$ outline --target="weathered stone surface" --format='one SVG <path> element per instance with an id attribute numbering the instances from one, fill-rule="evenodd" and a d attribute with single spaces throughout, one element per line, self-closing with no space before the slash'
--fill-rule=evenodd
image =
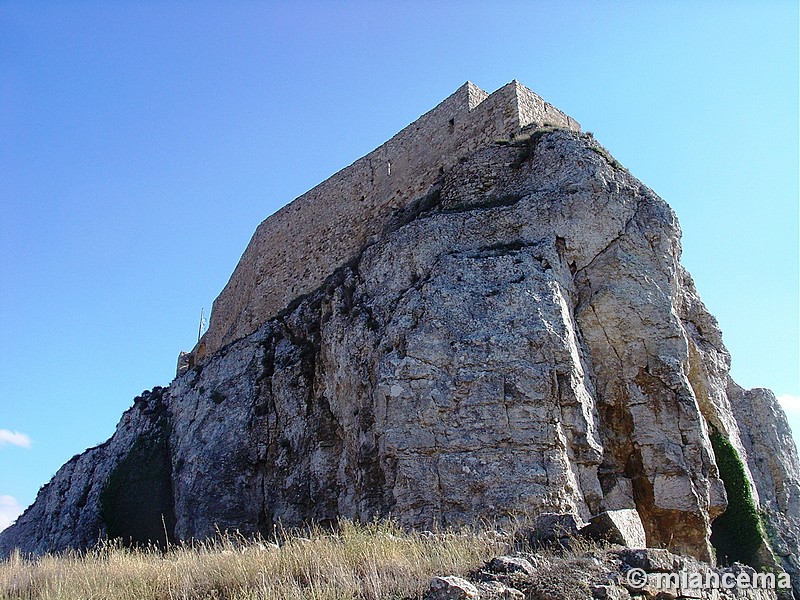
<path id="1" fill-rule="evenodd" d="M 640 569 L 648 573 L 661 572 L 669 572 L 681 569 L 685 563 L 684 559 L 664 549 L 646 548 L 633 548 L 615 552 L 628 568 Z"/>
<path id="2" fill-rule="evenodd" d="M 695 600 L 732 600 L 736 599 L 767 600 L 791 598 L 791 592 L 785 574 L 779 577 L 774 573 L 758 572 L 753 568 L 739 564 L 723 568 L 717 568 L 692 558 L 674 555 L 663 549 L 595 549 L 585 551 L 560 552 L 550 556 L 548 560 L 535 563 L 530 572 L 515 571 L 513 589 L 522 595 L 510 596 L 552 600 L 570 600 L 589 598 L 608 600 Z M 470 575 L 479 580 L 476 585 L 483 598 L 495 598 L 494 594 L 507 586 L 506 582 L 487 580 L 492 574 L 486 568 Z M 507 575 L 497 574 L 498 579 Z"/>
<path id="3" fill-rule="evenodd" d="M 136 481 L 116 475 L 157 432 L 166 432 L 174 532 L 175 539 L 212 537 L 217 528 L 269 535 L 274 526 L 393 515 L 405 526 L 417 527 L 550 514 L 569 515 L 574 526 L 606 510 L 633 509 L 641 518 L 648 545 L 711 561 L 710 526 L 727 504 L 708 432 L 720 431 L 746 461 L 747 476 L 769 517 L 773 544 L 788 570 L 797 574 L 797 457 L 774 398 L 737 391 L 728 380 L 729 359 L 716 323 L 699 300 L 690 277 L 680 266 L 680 229 L 671 208 L 606 154 L 591 136 L 565 130 L 535 129 L 517 137 L 515 145 L 484 145 L 447 167 L 432 187 L 417 191 L 417 201 L 393 211 L 352 260 L 327 274 L 321 286 L 294 300 L 247 336 L 229 343 L 179 376 L 167 389 L 143 397 L 126 413 L 110 441 L 68 462 L 42 491 L 34 505 L 0 537 L 0 552 L 84 547 L 106 532 L 99 499 L 109 480 Z M 764 403 L 775 425 L 755 422 L 742 401 Z"/>
<path id="4" fill-rule="evenodd" d="M 640 518 L 635 509 L 619 509 L 604 512 L 591 518 L 588 525 L 581 529 L 581 534 L 599 540 L 634 548 L 646 548 L 646 535 Z"/>
<path id="5" fill-rule="evenodd" d="M 616 585 L 600 584 L 591 586 L 592 598 L 596 598 L 599 600 L 627 600 L 630 598 L 630 594 L 626 588 Z"/>
<path id="6" fill-rule="evenodd" d="M 480 594 L 477 588 L 473 584 L 466 580 L 455 576 L 444 576 L 442 577 L 434 577 L 430 584 L 429 590 L 425 597 L 428 600 L 476 600 L 480 598 Z"/>
<path id="7" fill-rule="evenodd" d="M 441 173 L 475 150 L 502 138 L 512 139 L 524 126 L 549 124 L 577 131 L 581 128 L 573 119 L 548 103 L 520 83 L 513 81 L 489 95 L 469 81 L 436 107 L 409 125 L 378 148 L 282 208 L 259 226 L 224 290 L 214 302 L 209 329 L 193 352 L 198 361 L 227 344 L 253 332 L 297 297 L 315 290 L 334 269 L 357 256 L 365 244 L 380 233 L 396 211 L 402 210 L 434 183 Z"/>
<path id="8" fill-rule="evenodd" d="M 180 352 L 178 359 L 176 374 L 179 376 L 185 374 L 192 366 L 192 357 L 190 353 L 184 352 Z"/>
<path id="9" fill-rule="evenodd" d="M 616 556 L 620 559 L 619 568 L 623 575 L 618 582 L 633 594 L 640 594 L 647 598 L 668 599 L 672 598 L 689 599 L 708 599 L 749 598 L 755 600 L 771 600 L 779 597 L 776 592 L 790 593 L 789 589 L 782 589 L 776 578 L 774 588 L 768 587 L 749 588 L 737 585 L 734 577 L 743 572 L 748 575 L 750 583 L 757 583 L 752 577 L 756 570 L 738 563 L 733 567 L 713 569 L 709 564 L 688 557 L 676 555 L 664 549 L 646 549 L 628 549 L 611 551 L 612 555 Z M 627 574 L 632 570 L 640 570 L 644 579 L 628 579 Z M 726 573 L 733 573 L 731 581 L 727 582 L 722 579 Z M 642 585 L 632 585 L 641 581 Z"/>
<path id="10" fill-rule="evenodd" d="M 581 528 L 585 526 L 585 522 L 574 514 L 568 513 L 563 514 L 555 513 L 543 513 L 535 516 L 533 530 L 529 532 L 528 541 L 533 547 L 543 542 L 547 543 L 561 540 L 565 540 L 577 536 Z"/>
<path id="11" fill-rule="evenodd" d="M 746 462 L 750 469 L 765 518 L 765 525 L 772 544 L 772 549 L 786 571 L 790 573 L 800 573 L 800 465 L 797 453 L 785 415 L 772 392 L 765 389 L 744 390 L 729 379 L 727 391 L 746 453 Z M 800 598 L 800 579 L 794 579 L 795 593 Z"/>
<path id="12" fill-rule="evenodd" d="M 113 436 L 106 442 L 75 456 L 62 466 L 50 482 L 40 489 L 35 503 L 10 527 L 0 533 L 0 556 L 8 554 L 15 547 L 27 552 L 40 553 L 93 546 L 105 533 L 105 526 L 101 517 L 100 496 L 116 466 L 129 454 L 137 439 L 146 439 L 166 426 L 164 389 L 156 388 L 152 392 L 147 391 L 135 399 L 133 407 L 124 413 Z M 167 509 L 164 520 L 169 523 L 174 516 Z M 163 534 L 153 541 L 163 541 Z M 133 536 L 139 532 L 134 525 Z"/>
<path id="13" fill-rule="evenodd" d="M 486 570 L 493 573 L 509 574 L 510 573 L 523 573 L 529 575 L 533 574 L 534 568 L 530 562 L 524 558 L 512 556 L 499 556 L 492 559 L 486 566 Z"/>
<path id="14" fill-rule="evenodd" d="M 526 597 L 523 592 L 513 587 L 508 586 L 498 581 L 490 581 L 488 582 L 481 582 L 476 585 L 481 598 L 487 600 L 522 600 Z"/>

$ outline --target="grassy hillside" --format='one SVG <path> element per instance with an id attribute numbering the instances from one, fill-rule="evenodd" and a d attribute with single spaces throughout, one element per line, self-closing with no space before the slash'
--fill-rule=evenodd
<path id="1" fill-rule="evenodd" d="M 31 558 L 15 555 L 0 564 L 0 598 L 7 599 L 92 600 L 231 599 L 342 600 L 352 598 L 377 599 L 418 597 L 427 588 L 432 575 L 462 574 L 479 566 L 488 559 L 511 550 L 513 534 L 497 533 L 493 530 L 431 533 L 405 532 L 389 521 L 362 526 L 344 521 L 336 532 L 317 529 L 301 534 L 284 534 L 275 542 L 252 542 L 232 536 L 221 536 L 217 541 L 191 545 L 172 546 L 166 553 L 154 548 L 131 550 L 117 544 L 106 543 L 89 552 Z"/>

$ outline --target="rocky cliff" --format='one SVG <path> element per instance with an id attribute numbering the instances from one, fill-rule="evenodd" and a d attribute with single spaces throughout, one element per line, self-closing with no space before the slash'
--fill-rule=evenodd
<path id="1" fill-rule="evenodd" d="M 636 509 L 650 545 L 704 560 L 782 566 L 797 578 L 800 541 L 800 468 L 785 418 L 769 390 L 742 390 L 728 378 L 729 359 L 717 323 L 698 298 L 692 280 L 680 264 L 680 227 L 671 208 L 612 158 L 590 135 L 559 128 L 530 126 L 512 140 L 488 144 L 461 157 L 413 201 L 388 215 L 385 227 L 313 291 L 295 299 L 252 333 L 227 345 L 178 376 L 169 387 L 144 393 L 124 415 L 110 441 L 71 459 L 40 492 L 34 505 L 0 536 L 0 550 L 44 551 L 87 546 L 106 534 L 137 540 L 205 538 L 225 529 L 269 535 L 274 526 L 393 515 L 409 528 L 456 524 L 478 518 L 569 514 L 580 522 L 609 509 Z"/>

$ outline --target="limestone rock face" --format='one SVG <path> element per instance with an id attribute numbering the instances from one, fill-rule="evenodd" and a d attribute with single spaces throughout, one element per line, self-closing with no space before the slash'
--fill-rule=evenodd
<path id="1" fill-rule="evenodd" d="M 379 147 L 285 206 L 259 225 L 226 286 L 214 302 L 209 328 L 191 354 L 197 360 L 231 342 L 252 333 L 295 298 L 315 290 L 333 270 L 356 257 L 364 246 L 386 227 L 393 211 L 404 208 L 417 196 L 431 186 L 441 174 L 467 155 L 496 140 L 513 138 L 524 126 L 549 125 L 579 131 L 580 125 L 515 80 L 490 94 L 468 82 L 434 108 L 410 124 Z"/>
<path id="2" fill-rule="evenodd" d="M 649 546 L 712 561 L 711 525 L 728 505 L 709 433 L 721 432 L 742 458 L 756 501 L 768 513 L 774 551 L 796 575 L 800 502 L 797 455 L 779 406 L 768 392 L 741 390 L 728 380 L 729 359 L 716 323 L 699 300 L 690 277 L 680 266 L 680 228 L 669 206 L 608 156 L 591 136 L 565 130 L 540 129 L 516 145 L 488 145 L 464 157 L 408 207 L 394 212 L 383 231 L 353 260 L 334 271 L 317 290 L 298 298 L 253 333 L 224 347 L 178 377 L 168 388 L 143 397 L 123 418 L 112 440 L 70 461 L 41 492 L 35 504 L 0 539 L 0 549 L 44 550 L 91 544 L 123 506 L 107 489 L 112 479 L 134 496 L 140 488 L 125 458 L 135 446 L 146 456 L 157 429 L 166 440 L 172 498 L 170 538 L 212 537 L 217 529 L 268 534 L 279 521 L 285 526 L 345 517 L 364 520 L 391 514 L 410 527 L 465 523 L 476 518 L 572 514 L 579 523 L 607 510 L 636 509 Z M 136 537 L 147 524 L 134 522 L 116 533 Z"/>
<path id="3" fill-rule="evenodd" d="M 765 389 L 744 390 L 729 379 L 728 393 L 746 452 L 747 463 L 752 474 L 762 509 L 767 516 L 765 524 L 774 552 L 787 572 L 800 574 L 800 490 L 800 462 L 785 415 L 772 392 Z"/>
<path id="4" fill-rule="evenodd" d="M 106 442 L 75 456 L 62 466 L 50 482 L 41 488 L 35 501 L 13 525 L 0 533 L 0 555 L 6 555 L 14 548 L 36 553 L 90 547 L 105 535 L 106 529 L 100 513 L 100 496 L 113 470 L 129 453 L 139 439 L 145 439 L 163 426 L 166 407 L 162 401 L 162 390 L 157 388 L 136 398 L 133 407 L 124 413 L 113 436 Z"/>

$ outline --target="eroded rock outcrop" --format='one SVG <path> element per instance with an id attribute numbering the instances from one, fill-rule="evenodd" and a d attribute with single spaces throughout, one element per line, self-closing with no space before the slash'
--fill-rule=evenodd
<path id="1" fill-rule="evenodd" d="M 785 415 L 772 392 L 765 389 L 744 390 L 729 379 L 728 393 L 746 452 L 746 459 L 756 487 L 767 533 L 775 554 L 788 572 L 800 574 L 800 481 L 797 476 L 800 466 L 797 453 Z"/>
<path id="2" fill-rule="evenodd" d="M 268 536 L 275 526 L 392 515 L 411 528 L 456 524 L 480 518 L 568 514 L 583 522 L 604 511 L 636 509 L 649 545 L 713 562 L 712 523 L 729 505 L 711 437 L 721 435 L 738 458 L 752 501 L 766 513 L 769 540 L 758 560 L 771 561 L 770 545 L 786 569 L 797 575 L 800 478 L 796 452 L 779 406 L 768 392 L 741 390 L 728 379 L 729 360 L 715 319 L 708 314 L 680 262 L 680 228 L 669 206 L 611 158 L 589 134 L 533 126 L 508 143 L 490 144 L 464 156 L 410 204 L 396 210 L 354 259 L 334 271 L 317 290 L 296 299 L 252 333 L 225 346 L 177 377 L 168 388 L 144 395 L 124 416 L 110 441 L 70 461 L 40 493 L 35 504 L 0 538 L 0 549 L 53 550 L 90 544 L 114 525 L 114 534 L 139 539 L 151 531 L 153 515 L 119 519 L 133 510 L 124 497 L 155 493 L 164 506 L 162 528 L 173 539 L 204 538 L 226 529 Z M 168 464 L 145 482 L 136 476 L 131 454 L 152 465 L 165 456 Z"/>
<path id="3" fill-rule="evenodd" d="M 759 573 L 752 568 L 740 564 L 715 569 L 694 559 L 673 554 L 664 549 L 627 549 L 611 548 L 578 549 L 535 553 L 521 552 L 515 556 L 496 557 L 470 574 L 468 579 L 450 576 L 435 576 L 422 600 L 441 600 L 479 598 L 483 600 L 503 600 L 530 598 L 538 600 L 574 600 L 578 598 L 606 600 L 730 600 L 746 598 L 750 600 L 782 600 L 791 596 L 787 574 Z M 509 564 L 525 564 L 524 568 L 506 569 Z"/>

